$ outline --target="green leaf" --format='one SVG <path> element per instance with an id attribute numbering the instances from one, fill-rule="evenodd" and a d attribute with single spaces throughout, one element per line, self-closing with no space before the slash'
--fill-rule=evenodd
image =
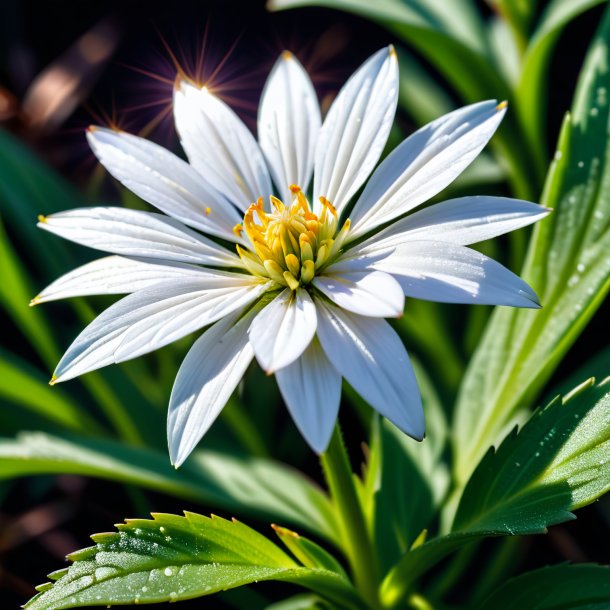
<path id="1" fill-rule="evenodd" d="M 184 517 L 161 514 L 153 514 L 153 520 L 133 519 L 117 526 L 119 532 L 93 535 L 95 546 L 74 553 L 67 557 L 73 562 L 69 568 L 49 575 L 55 582 L 42 585 L 42 591 L 24 607 L 32 610 L 58 610 L 86 605 L 155 603 L 190 599 L 260 581 L 277 580 L 298 584 L 327 596 L 348 608 L 361 608 L 357 595 L 348 580 L 326 570 L 301 567 L 268 539 L 242 523 L 213 516 L 209 518 L 186 512 Z"/>
<path id="2" fill-rule="evenodd" d="M 364 505 L 371 505 L 372 537 L 377 547 L 382 573 L 386 572 L 411 546 L 423 530 L 429 526 L 448 488 L 449 478 L 448 470 L 441 458 L 446 443 L 447 429 L 442 407 L 431 383 L 420 366 L 414 361 L 415 369 L 423 399 L 427 429 L 425 442 L 418 443 L 400 431 L 387 420 L 377 418 L 373 433 L 365 482 Z"/>
<path id="3" fill-rule="evenodd" d="M 511 610 L 518 607 L 534 610 L 599 610 L 606 610 L 610 605 L 610 567 L 587 564 L 571 565 L 562 563 L 561 565 L 546 567 L 526 573 L 510 580 L 491 593 L 477 609 Z"/>
<path id="4" fill-rule="evenodd" d="M 0 284 L 0 304 L 12 319 L 14 324 L 30 342 L 45 364 L 52 368 L 59 358 L 59 351 L 42 312 L 31 308 L 27 306 L 34 293 L 29 275 L 12 246 L 2 224 L 0 222 L 0 273 L 2 280 Z"/>
<path id="5" fill-rule="evenodd" d="M 608 137 L 610 109 L 605 96 L 610 89 L 608 41 L 610 37 L 610 12 L 595 38 L 582 71 L 572 114 L 567 117 L 561 134 L 555 159 L 550 169 L 541 203 L 554 209 L 554 213 L 540 223 L 534 232 L 522 276 L 537 291 L 544 308 L 540 311 L 496 308 L 463 380 L 454 416 L 454 473 L 459 486 L 465 482 L 483 453 L 512 426 L 519 411 L 531 405 L 563 357 L 602 302 L 610 288 L 610 190 L 610 141 Z"/>
<path id="6" fill-rule="evenodd" d="M 484 537 L 506 535 L 520 535 L 546 532 L 547 527 L 574 518 L 572 511 L 592 502 L 610 489 L 610 383 L 610 379 L 593 388 L 591 382 L 576 389 L 568 400 L 556 399 L 544 408 L 537 410 L 519 433 L 515 429 L 496 450 L 490 449 L 478 466 L 464 490 L 450 534 L 427 542 L 406 554 L 390 572 L 383 583 L 382 596 L 387 603 L 392 603 L 404 596 L 415 579 L 454 550 L 469 542 Z"/>
<path id="7" fill-rule="evenodd" d="M 564 28 L 573 20 L 581 14 L 595 6 L 603 3 L 608 0 L 554 0 L 548 4 L 543 13 L 537 28 L 531 39 L 524 59 L 516 94 L 517 104 L 516 108 L 523 126 L 525 135 L 533 149 L 540 153 L 535 161 L 541 164 L 546 164 L 546 156 L 543 146 L 546 135 L 546 121 L 545 114 L 547 85 L 546 87 L 546 75 L 551 56 L 556 43 Z"/>
<path id="8" fill-rule="evenodd" d="M 287 599 L 268 605 L 264 610 L 320 610 L 327 607 L 326 605 L 320 604 L 320 599 L 318 596 L 311 594 L 298 594 Z"/>
<path id="9" fill-rule="evenodd" d="M 45 214 L 82 205 L 82 200 L 69 184 L 47 167 L 31 152 L 4 130 L 0 130 L 0 214 L 18 234 L 29 255 L 50 276 L 57 275 L 65 270 L 69 263 L 66 246 L 62 241 L 44 238 L 36 225 L 37 214 Z"/>
<path id="10" fill-rule="evenodd" d="M 5 408 L 9 408 L 9 403 L 15 404 L 42 415 L 49 420 L 58 423 L 62 426 L 73 431 L 87 434 L 100 431 L 102 427 L 60 390 L 51 388 L 48 384 L 48 378 L 25 361 L 0 348 L 0 396 L 6 403 Z"/>
<path id="11" fill-rule="evenodd" d="M 325 569 L 337 573 L 343 577 L 347 578 L 345 571 L 338 561 L 329 553 L 325 549 L 308 539 L 289 529 L 275 525 L 271 525 L 275 532 L 282 542 L 303 565 L 308 567 Z"/>
<path id="12" fill-rule="evenodd" d="M 297 525 L 336 544 L 338 537 L 335 519 L 327 495 L 297 471 L 270 460 L 235 457 L 209 451 L 196 451 L 191 460 L 178 470 L 171 468 L 165 453 L 123 445 L 115 441 L 53 436 L 41 433 L 22 433 L 14 440 L 0 439 L 0 480 L 40 474 L 77 474 L 137 485 L 150 489 L 249 515 L 280 520 Z"/>

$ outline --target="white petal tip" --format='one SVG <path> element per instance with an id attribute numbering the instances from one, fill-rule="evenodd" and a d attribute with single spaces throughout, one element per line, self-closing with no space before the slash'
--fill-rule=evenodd
<path id="1" fill-rule="evenodd" d="M 390 44 L 388 47 L 388 56 L 396 60 L 398 59 L 397 56 L 396 50 L 394 46 L 395 45 Z"/>
<path id="2" fill-rule="evenodd" d="M 38 295 L 37 296 L 31 299 L 29 303 L 30 308 L 35 306 L 41 302 L 41 297 L 42 296 Z"/>
<path id="3" fill-rule="evenodd" d="M 293 53 L 287 50 L 284 50 L 281 54 L 281 59 L 285 61 L 289 61 L 294 59 L 294 57 Z"/>
<path id="4" fill-rule="evenodd" d="M 50 380 L 49 383 L 50 386 L 53 386 L 60 381 L 58 377 L 54 375 L 53 375 Z"/>

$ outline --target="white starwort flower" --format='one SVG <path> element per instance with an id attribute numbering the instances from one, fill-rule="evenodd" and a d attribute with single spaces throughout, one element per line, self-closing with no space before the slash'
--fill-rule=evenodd
<path id="1" fill-rule="evenodd" d="M 490 139 L 505 113 L 505 105 L 490 100 L 453 111 L 412 134 L 378 166 L 351 210 L 350 200 L 372 172 L 386 143 L 397 105 L 398 64 L 391 46 L 368 59 L 343 86 L 322 124 L 316 95 L 309 77 L 294 56 L 286 52 L 279 58 L 264 87 L 258 119 L 259 143 L 231 109 L 208 90 L 179 79 L 174 96 L 175 124 L 190 163 L 144 139 L 109 129 L 91 128 L 87 137 L 96 156 L 114 177 L 164 214 L 109 207 L 77 209 L 41 218 L 40 227 L 72 241 L 114 254 L 78 268 L 52 283 L 33 302 L 90 294 L 130 294 L 106 310 L 79 335 L 59 363 L 53 381 L 58 383 L 104 366 L 142 355 L 207 326 L 187 355 L 177 375 L 169 405 L 168 432 L 171 461 L 181 465 L 221 411 L 254 356 L 266 372 L 275 374 L 282 396 L 300 432 L 318 453 L 326 448 L 338 413 L 342 376 L 373 407 L 416 440 L 424 436 L 424 421 L 418 389 L 406 350 L 385 317 L 400 317 L 406 296 L 445 302 L 538 307 L 536 295 L 523 281 L 496 262 L 465 246 L 539 221 L 548 211 L 530 202 L 496 197 L 463 197 L 407 214 L 445 188 L 470 164 Z M 313 198 L 305 195 L 313 173 Z M 273 197 L 272 179 L 279 198 Z"/>

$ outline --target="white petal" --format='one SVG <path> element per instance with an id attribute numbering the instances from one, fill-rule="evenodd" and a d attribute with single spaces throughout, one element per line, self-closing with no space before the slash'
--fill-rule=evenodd
<path id="1" fill-rule="evenodd" d="M 46 216 L 38 223 L 38 227 L 85 246 L 104 251 L 122 255 L 219 266 L 242 267 L 239 257 L 211 240 L 187 228 L 178 221 L 160 214 L 115 207 L 93 207 L 75 209 Z"/>
<path id="2" fill-rule="evenodd" d="M 531 224 L 545 217 L 551 211 L 537 204 L 515 199 L 489 196 L 475 196 L 454 199 L 439 203 L 404 217 L 359 245 L 353 249 L 362 252 L 377 252 L 389 248 L 394 248 L 410 240 L 429 240 L 447 242 L 459 245 L 467 245 L 487 240 Z"/>
<path id="3" fill-rule="evenodd" d="M 404 302 L 404 295 L 400 284 L 389 274 L 376 271 L 333 272 L 333 265 L 321 275 L 313 279 L 313 285 L 337 305 L 347 310 L 364 316 L 381 317 L 399 317 L 403 314 Z"/>
<path id="4" fill-rule="evenodd" d="M 221 274 L 217 277 L 198 280 L 174 280 L 139 291 L 124 298 L 110 307 L 97 317 L 77 338 L 69 348 L 59 363 L 55 372 L 56 382 L 64 381 L 115 362 L 121 362 L 164 346 L 221 318 L 255 300 L 267 289 L 267 285 L 258 283 L 249 276 L 234 274 Z"/>
<path id="5" fill-rule="evenodd" d="M 94 261 L 77 268 L 57 279 L 46 288 L 33 300 L 33 304 L 78 296 L 109 294 L 128 294 L 168 280 L 183 278 L 191 278 L 206 277 L 207 269 L 200 267 L 181 263 L 161 262 L 150 259 L 125 258 L 118 256 L 109 256 Z"/>
<path id="6" fill-rule="evenodd" d="M 291 193 L 288 187 L 292 184 L 298 184 L 305 192 L 310 182 L 314 159 L 315 147 L 321 122 L 320 111 L 315 91 L 308 75 L 298 60 L 286 50 L 277 61 L 267 80 L 263 91 L 259 108 L 258 127 L 259 142 L 268 162 L 272 176 L 284 202 L 291 201 Z"/>
<path id="7" fill-rule="evenodd" d="M 255 312 L 250 312 L 241 318 L 241 311 L 223 319 L 207 330 L 194 344 L 186 356 L 179 370 L 172 390 L 168 414 L 167 434 L 171 463 L 177 467 L 183 463 L 218 416 L 241 379 L 253 357 L 253 350 L 248 340 L 247 329 Z"/>
<path id="8" fill-rule="evenodd" d="M 358 316 L 317 300 L 318 318 L 317 335 L 330 361 L 342 375 L 369 404 L 403 431 L 414 438 L 421 440 L 424 434 L 424 421 L 421 400 L 414 373 L 407 353 L 401 340 L 387 322 L 383 319 Z"/>
<path id="9" fill-rule="evenodd" d="M 373 267 L 391 274 L 400 282 L 406 296 L 434 301 L 456 303 L 502 305 L 531 308 L 539 308 L 539 302 L 535 293 L 524 281 L 497 262 L 471 249 L 458 245 L 442 242 L 423 241 L 407 243 L 398 248 L 389 256 L 374 263 Z"/>
<path id="10" fill-rule="evenodd" d="M 383 161 L 372 176 L 350 215 L 352 226 L 348 239 L 357 238 L 377 226 L 400 216 L 437 194 L 452 182 L 476 157 L 487 143 L 499 125 L 505 113 L 505 106 L 490 100 L 461 108 L 446 115 L 425 126 L 406 139 Z"/>
<path id="11" fill-rule="evenodd" d="M 318 197 L 325 196 L 340 212 L 364 182 L 379 159 L 387 140 L 396 109 L 398 90 L 398 63 L 393 46 L 379 51 L 371 57 L 354 73 L 341 90 L 325 118 L 316 147 L 314 179 L 314 206 L 319 209 Z"/>
<path id="12" fill-rule="evenodd" d="M 297 427 L 307 442 L 315 452 L 320 453 L 327 448 L 338 414 L 341 392 L 341 376 L 328 360 L 318 340 L 314 338 L 302 355 L 295 362 L 276 372 L 276 377 L 282 396 Z"/>
<path id="13" fill-rule="evenodd" d="M 136 136 L 103 128 L 91 128 L 87 135 L 91 148 L 105 168 L 127 188 L 162 211 L 186 224 L 231 241 L 238 241 L 232 228 L 242 220 L 236 208 L 218 191 L 210 185 L 206 184 L 205 179 L 190 165 L 162 147 Z"/>
<path id="14" fill-rule="evenodd" d="M 183 146 L 192 165 L 219 191 L 228 197 L 235 205 L 244 210 L 260 196 L 267 198 L 272 192 L 270 178 L 262 153 L 252 134 L 235 113 L 221 100 L 204 88 L 199 89 L 182 80 L 174 90 L 174 116 L 178 132 Z"/>
<path id="15" fill-rule="evenodd" d="M 258 362 L 266 372 L 272 373 L 294 362 L 303 352 L 311 341 L 315 333 L 317 322 L 315 305 L 306 290 L 300 288 L 293 292 L 287 289 L 282 292 L 257 315 L 249 329 L 249 338 Z"/>

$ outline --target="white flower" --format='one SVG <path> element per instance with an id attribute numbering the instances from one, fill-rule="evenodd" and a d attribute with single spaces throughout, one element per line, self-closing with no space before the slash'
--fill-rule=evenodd
<path id="1" fill-rule="evenodd" d="M 458 109 L 413 133 L 378 166 L 352 208 L 349 202 L 375 168 L 387 140 L 397 104 L 398 64 L 391 46 L 370 57 L 343 86 L 322 124 L 315 91 L 304 69 L 289 52 L 281 55 L 269 77 L 262 96 L 258 121 L 258 143 L 230 107 L 207 90 L 182 80 L 177 83 L 174 99 L 175 121 L 189 164 L 152 142 L 121 132 L 92 127 L 87 135 L 94 153 L 116 179 L 165 214 L 109 207 L 79 209 L 41 217 L 40 227 L 83 245 L 113 253 L 62 276 L 33 301 L 38 302 L 79 295 L 131 293 L 98 316 L 71 345 L 57 367 L 53 382 L 65 381 L 92 370 L 144 354 L 208 326 L 190 350 L 177 375 L 169 406 L 168 429 L 170 456 L 180 466 L 219 414 L 254 356 L 266 372 L 275 374 L 282 396 L 300 432 L 318 453 L 326 448 L 339 407 L 342 376 L 373 407 L 416 440 L 424 436 L 423 412 L 415 377 L 402 342 L 385 318 L 402 315 L 405 296 L 446 302 L 539 307 L 536 295 L 522 280 L 494 261 L 465 246 L 538 221 L 548 210 L 524 201 L 495 197 L 467 197 L 446 201 L 406 215 L 452 182 L 484 148 L 505 114 L 505 105 L 487 101 Z M 313 198 L 305 195 L 313 174 Z"/>

